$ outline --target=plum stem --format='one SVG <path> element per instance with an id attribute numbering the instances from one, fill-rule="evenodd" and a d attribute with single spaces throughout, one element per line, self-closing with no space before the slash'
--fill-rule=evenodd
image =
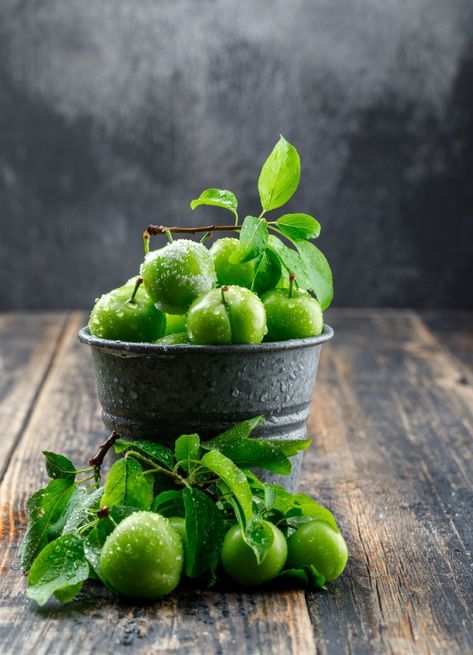
<path id="1" fill-rule="evenodd" d="M 293 273 L 292 272 L 289 276 L 289 290 L 288 294 L 289 298 L 292 298 L 293 296 L 294 282 L 296 278 L 295 274 Z"/>
<path id="2" fill-rule="evenodd" d="M 132 304 L 136 302 L 135 297 L 139 288 L 143 282 L 144 281 L 142 276 L 139 276 L 136 281 L 131 297 L 127 300 L 127 304 Z"/>
<path id="3" fill-rule="evenodd" d="M 227 306 L 227 300 L 225 294 L 228 290 L 228 286 L 225 285 L 221 287 L 221 295 L 222 301 L 225 306 Z"/>
<path id="4" fill-rule="evenodd" d="M 173 237 L 170 228 L 166 228 L 165 233 L 168 243 L 173 243 Z"/>
<path id="5" fill-rule="evenodd" d="M 143 243 L 145 256 L 149 253 L 150 245 L 150 235 L 148 231 L 149 230 L 145 230 L 143 234 Z"/>

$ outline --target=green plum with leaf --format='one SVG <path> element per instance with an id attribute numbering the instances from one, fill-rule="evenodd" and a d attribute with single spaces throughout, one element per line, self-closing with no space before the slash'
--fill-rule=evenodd
<path id="1" fill-rule="evenodd" d="M 268 333 L 265 338 L 269 341 L 279 341 L 312 337 L 320 335 L 323 329 L 323 314 L 319 303 L 305 291 L 293 288 L 295 276 L 291 275 L 288 289 L 278 288 L 263 295 L 262 299 L 266 313 Z"/>
<path id="2" fill-rule="evenodd" d="M 266 333 L 266 317 L 263 304 L 257 295 L 246 288 L 235 285 L 213 290 L 197 298 L 191 306 L 188 313 L 187 320 L 188 333 L 192 343 L 199 344 L 233 344 L 260 343 Z"/>
<path id="3" fill-rule="evenodd" d="M 237 285 L 251 289 L 255 275 L 254 264 L 252 261 L 244 262 L 240 262 L 237 256 L 239 251 L 239 240 L 235 238 L 227 237 L 216 240 L 210 249 L 210 253 L 213 259 L 219 285 Z"/>
<path id="4" fill-rule="evenodd" d="M 148 253 L 141 268 L 141 272 L 146 290 L 159 309 L 170 314 L 185 314 L 192 303 L 198 296 L 210 290 L 216 283 L 216 274 L 212 258 L 207 248 L 202 244 L 186 239 L 178 239 L 162 248 Z"/>
<path id="5" fill-rule="evenodd" d="M 228 311 L 227 316 L 215 305 L 213 318 L 209 311 L 205 323 L 210 331 L 206 334 L 195 326 L 189 329 L 187 313 L 192 305 L 194 319 L 196 304 L 214 302 L 215 295 L 205 296 L 216 287 L 244 288 L 264 298 L 269 318 L 268 340 L 280 340 L 319 335 L 323 329 L 322 314 L 333 298 L 332 272 L 324 255 L 311 241 L 319 237 L 321 228 L 317 219 L 305 212 L 287 213 L 270 220 L 267 215 L 283 206 L 293 195 L 298 187 L 301 171 L 300 159 L 296 148 L 281 136 L 263 166 L 258 179 L 258 189 L 261 205 L 254 215 L 247 215 L 240 224 L 237 196 L 228 189 L 208 188 L 190 203 L 192 209 L 204 206 L 220 207 L 231 213 L 234 223 L 199 227 L 150 225 L 144 232 L 145 259 L 141 266 L 144 288 L 137 295 L 138 300 L 146 292 L 151 301 L 146 305 L 167 314 L 165 332 L 145 339 L 151 341 L 187 330 L 192 342 L 198 344 L 258 343 L 260 329 L 242 329 L 244 311 Z M 108 318 L 91 317 L 91 333 L 108 333 L 110 338 L 120 339 L 126 320 L 122 321 L 121 307 L 113 308 Z M 170 243 L 150 252 L 150 238 L 154 235 L 165 235 Z M 285 277 L 296 276 L 298 289 L 289 291 L 289 300 L 279 288 L 286 288 Z M 173 240 L 173 233 L 186 235 L 204 233 L 200 243 L 185 238 Z M 229 235 L 217 239 L 209 250 L 204 244 L 209 237 L 231 232 L 238 233 L 238 237 Z M 142 335 L 132 336 L 129 340 L 143 340 Z M 100 305 L 105 311 L 108 306 L 105 298 Z M 172 339 L 167 345 L 180 345 L 180 337 L 175 344 Z M 231 297 L 227 309 L 233 303 Z"/>
<path id="6" fill-rule="evenodd" d="M 226 533 L 221 553 L 221 560 L 223 568 L 229 577 L 239 584 L 246 586 L 256 586 L 266 583 L 278 576 L 283 569 L 286 562 L 288 549 L 285 537 L 279 528 L 273 524 L 266 522 L 266 526 L 269 527 L 272 538 L 272 542 L 262 560 L 258 562 L 256 554 L 246 541 L 239 525 L 232 526 Z"/>
<path id="7" fill-rule="evenodd" d="M 21 566 L 27 577 L 27 595 L 42 606 L 53 596 L 61 603 L 73 601 L 87 579 L 100 580 L 114 593 L 136 599 L 155 599 L 172 592 L 184 574 L 205 584 L 229 578 L 239 584 L 249 586 L 261 585 L 277 577 L 291 577 L 311 588 L 325 589 L 325 582 L 335 579 L 344 569 L 348 554 L 344 540 L 330 511 L 305 494 L 292 494 L 282 487 L 262 481 L 248 469 L 258 468 L 283 475 L 291 472 L 291 457 L 307 447 L 311 440 L 254 439 L 251 432 L 265 421 L 262 415 L 236 424 L 210 440 L 204 441 L 195 433 L 180 435 L 172 449 L 166 445 L 142 439 L 123 439 L 113 432 L 86 467 L 76 467 L 66 456 L 49 451 L 44 452 L 49 483 L 30 497 L 27 503 L 27 528 L 20 548 Z M 112 446 L 120 457 L 112 465 L 106 478 L 102 479 L 102 466 L 107 452 Z"/>
<path id="8" fill-rule="evenodd" d="M 258 258 L 247 261 L 240 261 L 240 242 L 237 238 L 226 237 L 217 240 L 209 250 L 213 258 L 219 285 L 236 285 L 248 288 L 260 294 L 276 286 L 281 276 L 281 267 L 278 259 L 266 253 Z"/>
<path id="9" fill-rule="evenodd" d="M 163 336 L 166 328 L 166 315 L 158 309 L 142 285 L 143 280 L 139 276 L 129 280 L 126 284 L 103 295 L 97 300 L 91 313 L 88 326 L 92 335 L 105 339 L 138 342 L 151 342 Z"/>

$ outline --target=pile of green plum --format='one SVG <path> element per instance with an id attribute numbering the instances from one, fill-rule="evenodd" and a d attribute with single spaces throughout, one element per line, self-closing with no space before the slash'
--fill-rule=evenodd
<path id="1" fill-rule="evenodd" d="M 325 256 L 309 241 L 319 236 L 320 224 L 311 215 L 300 213 L 285 214 L 272 222 L 265 217 L 267 212 L 281 206 L 292 196 L 299 182 L 300 162 L 296 149 L 281 137 L 262 168 L 258 183 L 262 209 L 259 217 L 247 216 L 240 226 L 238 220 L 236 196 L 230 190 L 206 189 L 199 198 L 191 202 L 192 209 L 200 205 L 221 206 L 235 215 L 235 224 L 194 228 L 149 226 L 145 234 L 145 259 L 141 266 L 140 274 L 97 300 L 90 316 L 89 327 L 91 334 L 106 339 L 176 345 L 185 343 L 200 344 L 246 344 L 312 337 L 321 334 L 323 327 L 323 311 L 331 302 L 333 295 L 332 275 Z M 166 234 L 169 244 L 149 252 L 149 241 L 152 234 Z M 239 237 L 219 237 L 209 249 L 205 243 L 212 235 L 224 231 L 238 231 Z M 200 233 L 205 233 L 200 243 L 187 238 L 173 239 L 173 233 Z"/>
<path id="2" fill-rule="evenodd" d="M 285 475 L 291 471 L 290 457 L 308 447 L 311 439 L 299 440 L 256 439 L 251 437 L 251 431 L 265 420 L 260 415 L 235 425 L 211 440 L 201 441 L 198 434 L 185 434 L 176 440 L 174 448 L 144 440 L 126 440 L 113 433 L 86 468 L 77 468 L 65 455 L 44 451 L 49 483 L 28 499 L 28 525 L 20 550 L 23 571 L 28 574 L 27 595 L 41 605 L 53 597 L 62 602 L 69 602 L 77 595 L 87 580 L 103 583 L 112 593 L 132 598 L 156 599 L 169 593 L 187 579 L 211 586 L 217 583 L 252 587 L 287 578 L 309 587 L 323 589 L 343 572 L 348 558 L 347 545 L 331 512 L 304 493 L 292 494 L 281 486 L 261 481 L 248 467 L 258 467 Z M 113 446 L 121 456 L 111 467 L 106 480 L 102 480 L 101 467 L 106 451 Z"/>

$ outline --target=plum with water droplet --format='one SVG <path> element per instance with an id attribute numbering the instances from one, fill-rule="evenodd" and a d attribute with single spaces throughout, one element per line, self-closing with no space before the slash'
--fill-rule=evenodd
<path id="1" fill-rule="evenodd" d="M 166 325 L 166 318 L 164 313 L 158 309 L 144 288 L 142 284 L 135 290 L 139 277 L 129 279 L 127 283 L 103 295 L 96 301 L 89 318 L 89 331 L 95 336 L 106 339 L 136 342 L 152 342 L 164 335 Z"/>
<path id="2" fill-rule="evenodd" d="M 195 298 L 213 288 L 216 283 L 216 275 L 213 261 L 208 249 L 202 244 L 186 239 L 179 239 L 162 248 L 151 252 L 147 254 L 141 268 L 141 273 L 144 279 L 145 288 L 159 309 L 170 314 L 185 314 Z"/>
<path id="3" fill-rule="evenodd" d="M 238 583 L 247 586 L 256 586 L 269 581 L 279 575 L 285 564 L 287 556 L 287 545 L 286 540 L 281 530 L 269 522 L 265 522 L 273 531 L 273 542 L 262 562 L 258 564 L 255 554 L 250 546 L 245 542 L 239 526 L 235 525 L 229 529 L 225 536 L 221 554 L 222 565 L 228 576 Z"/>
<path id="4" fill-rule="evenodd" d="M 101 553 L 99 567 L 100 575 L 113 590 L 129 598 L 156 599 L 172 592 L 180 581 L 184 560 L 182 539 L 177 531 L 166 518 L 153 512 L 135 512 L 123 520 L 107 538 Z"/>
<path id="5" fill-rule="evenodd" d="M 264 307 L 258 296 L 246 288 L 235 285 L 212 290 L 196 299 L 189 310 L 187 318 L 187 327 L 189 336 L 192 343 L 201 344 L 230 344 L 261 343 L 266 332 L 266 319 Z"/>
<path id="6" fill-rule="evenodd" d="M 304 291 L 279 288 L 264 294 L 262 298 L 266 313 L 268 331 L 266 337 L 266 341 L 281 341 L 291 339 L 307 338 L 320 335 L 323 329 L 323 315 L 320 305 L 317 300 Z"/>

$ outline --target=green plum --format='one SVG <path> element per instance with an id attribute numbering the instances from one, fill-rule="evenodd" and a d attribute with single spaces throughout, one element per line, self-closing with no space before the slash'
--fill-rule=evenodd
<path id="1" fill-rule="evenodd" d="M 288 548 L 287 568 L 301 568 L 308 565 L 312 565 L 329 581 L 334 580 L 344 571 L 348 558 L 348 551 L 346 543 L 341 533 L 336 531 L 326 522 L 319 520 L 314 520 L 301 526 L 289 537 L 287 542 Z"/>
<path id="2" fill-rule="evenodd" d="M 262 296 L 266 314 L 268 331 L 266 339 L 270 341 L 281 341 L 291 339 L 306 338 L 320 335 L 323 329 L 323 316 L 321 308 L 317 300 L 312 297 L 305 291 L 292 289 L 292 283 L 289 289 L 278 288 L 268 292 Z"/>
<path id="3" fill-rule="evenodd" d="M 92 335 L 105 339 L 138 342 L 152 342 L 159 338 L 165 333 L 166 315 L 157 308 L 143 286 L 139 286 L 140 278 L 136 277 L 130 279 L 126 284 L 103 295 L 96 302 L 89 318 L 89 328 Z"/>
<path id="4" fill-rule="evenodd" d="M 204 245 L 185 239 L 179 239 L 158 250 L 153 251 L 147 254 L 141 268 L 141 273 L 144 279 L 144 284 L 146 289 L 158 308 L 170 314 L 185 314 L 196 297 L 212 289 L 216 283 L 216 274 L 212 258 L 208 250 Z"/>
<path id="5" fill-rule="evenodd" d="M 242 263 L 238 261 L 237 256 L 239 248 L 239 240 L 235 238 L 220 238 L 212 245 L 210 252 L 213 258 L 219 285 L 236 285 L 251 289 L 259 294 L 275 287 L 281 276 L 281 270 L 279 262 L 271 252 L 264 254 L 262 261 L 254 260 Z"/>
<path id="6" fill-rule="evenodd" d="M 256 294 L 245 288 L 236 285 L 212 290 L 196 299 L 189 309 L 187 320 L 188 333 L 192 343 L 201 344 L 229 344 L 260 343 L 266 332 L 266 318 L 263 304 Z"/>
<path id="7" fill-rule="evenodd" d="M 100 575 L 109 586 L 119 593 L 132 598 L 155 599 L 170 593 L 179 583 L 184 561 L 182 539 L 166 518 L 153 512 L 139 511 L 132 514 L 123 520 L 106 539 L 100 556 L 99 569 Z"/>
<path id="8" fill-rule="evenodd" d="M 183 344 L 190 343 L 189 338 L 187 332 L 182 332 L 166 335 L 155 341 L 156 344 L 165 345 L 179 345 Z"/>
<path id="9" fill-rule="evenodd" d="M 270 524 L 274 535 L 274 541 L 262 562 L 259 565 L 252 549 L 244 540 L 239 525 L 233 525 L 225 535 L 221 553 L 221 559 L 222 565 L 227 575 L 239 584 L 250 586 L 260 585 L 276 577 L 284 567 L 287 556 L 287 543 L 283 534 L 274 524 Z"/>
<path id="10" fill-rule="evenodd" d="M 166 314 L 166 326 L 165 335 L 169 335 L 186 331 L 186 321 L 187 317 L 186 314 Z"/>
<path id="11" fill-rule="evenodd" d="M 235 238 L 219 238 L 210 249 L 210 253 L 213 259 L 217 276 L 218 285 L 237 285 L 251 289 L 255 273 L 254 261 L 242 263 L 232 260 L 238 251 L 239 247 L 239 240 Z"/>

